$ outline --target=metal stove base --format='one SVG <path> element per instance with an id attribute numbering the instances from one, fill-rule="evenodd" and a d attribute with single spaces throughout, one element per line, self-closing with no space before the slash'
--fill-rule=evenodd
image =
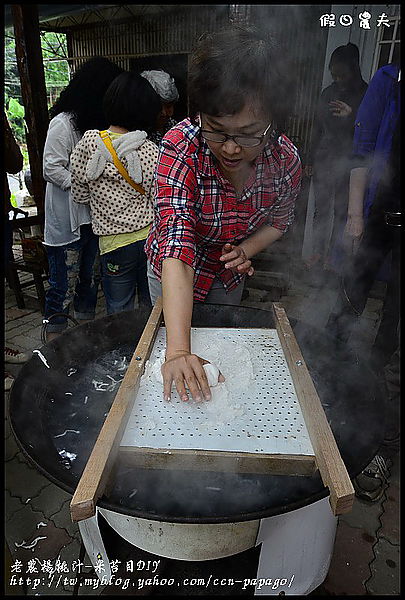
<path id="1" fill-rule="evenodd" d="M 232 556 L 260 544 L 261 548 L 256 580 L 249 583 L 255 586 L 255 595 L 279 595 L 281 591 L 288 595 L 307 595 L 319 586 L 326 577 L 332 556 L 337 524 L 337 518 L 332 515 L 328 497 L 306 507 L 280 515 L 260 520 L 218 524 L 183 524 L 162 522 L 132 517 L 104 509 L 97 509 L 115 532 L 132 545 L 157 556 L 186 561 L 207 561 Z M 104 562 L 106 569 L 99 577 L 106 576 L 109 570 L 108 559 L 96 517 L 78 523 L 85 548 L 94 567 L 101 558 Z"/>

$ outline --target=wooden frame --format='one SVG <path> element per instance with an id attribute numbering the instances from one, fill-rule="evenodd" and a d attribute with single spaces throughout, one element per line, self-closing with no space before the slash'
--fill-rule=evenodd
<path id="1" fill-rule="evenodd" d="M 71 502 L 70 507 L 72 521 L 79 521 L 95 515 L 97 500 L 104 492 L 119 449 L 119 444 L 125 429 L 134 401 L 135 396 L 143 373 L 145 364 L 149 357 L 162 319 L 162 298 L 159 297 L 154 306 L 121 384 L 85 467 Z"/>
<path id="2" fill-rule="evenodd" d="M 199 471 L 218 471 L 262 474 L 311 476 L 317 469 L 315 455 L 274 454 L 222 451 L 214 451 L 195 449 L 172 450 L 136 447 L 132 446 L 120 446 L 119 451 L 121 461 L 129 466 L 148 468 Z"/>
<path id="3" fill-rule="evenodd" d="M 329 488 L 332 511 L 335 516 L 351 510 L 354 498 L 354 490 L 319 398 L 283 307 L 278 303 L 272 303 L 276 327 L 315 455 L 269 454 L 197 450 L 156 449 L 127 446 L 119 446 L 131 412 L 145 364 L 149 357 L 162 319 L 162 299 L 158 298 L 151 314 L 111 408 L 82 475 L 71 503 L 71 514 L 73 522 L 94 516 L 97 500 L 105 490 L 114 463 L 118 456 L 125 464 L 146 468 L 242 472 L 282 475 L 312 475 L 318 467 L 324 485 Z"/>
<path id="4" fill-rule="evenodd" d="M 289 368 L 311 442 L 315 453 L 317 465 L 324 485 L 330 489 L 330 503 L 334 515 L 342 514 L 351 510 L 354 499 L 354 489 L 341 456 L 318 395 L 284 309 L 279 303 L 273 303 L 273 311 L 277 330 Z"/>

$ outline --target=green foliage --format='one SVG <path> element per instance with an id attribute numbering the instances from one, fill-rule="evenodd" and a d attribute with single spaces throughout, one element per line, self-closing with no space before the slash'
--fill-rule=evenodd
<path id="1" fill-rule="evenodd" d="M 5 83 L 4 90 L 4 103 L 9 121 L 16 139 L 20 144 L 25 142 L 24 109 L 22 105 L 21 88 L 15 51 L 14 29 L 10 28 L 5 30 L 4 57 L 5 55 L 4 79 Z M 67 50 L 66 35 L 52 32 L 41 32 L 41 45 L 44 63 L 44 73 L 47 92 L 48 108 L 52 105 L 69 82 L 69 68 L 67 60 Z"/>
<path id="2" fill-rule="evenodd" d="M 7 107 L 6 111 L 9 122 L 12 129 L 17 142 L 24 143 L 25 139 L 24 118 L 25 111 L 23 106 L 19 103 L 17 99 L 13 98 L 9 98 Z"/>
<path id="3" fill-rule="evenodd" d="M 25 110 L 24 112 L 24 107 L 15 99 L 10 97 L 8 105 L 8 111 L 9 115 L 13 118 L 24 118 Z"/>
<path id="4" fill-rule="evenodd" d="M 51 32 L 41 32 L 41 44 L 44 63 L 44 67 L 45 79 L 48 92 L 52 88 L 57 88 L 59 93 L 69 82 L 69 68 L 66 60 L 67 56 L 66 35 Z"/>
<path id="5" fill-rule="evenodd" d="M 5 35 L 4 58 L 5 92 L 6 98 L 11 97 L 21 100 L 20 82 L 19 77 L 15 52 L 15 47 L 14 36 L 11 29 L 6 29 Z"/>

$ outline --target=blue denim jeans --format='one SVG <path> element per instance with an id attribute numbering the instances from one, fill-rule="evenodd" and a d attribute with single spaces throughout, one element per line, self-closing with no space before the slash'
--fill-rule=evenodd
<path id="1" fill-rule="evenodd" d="M 106 301 L 107 314 L 111 314 L 134 309 L 135 296 L 137 291 L 138 297 L 139 305 L 150 308 L 151 304 L 146 272 L 146 268 L 147 258 L 144 250 L 145 240 L 140 240 L 104 254 L 100 256 L 103 289 Z"/>
<path id="2" fill-rule="evenodd" d="M 49 266 L 49 281 L 50 287 L 46 293 L 45 308 L 45 319 L 56 313 L 69 313 L 70 306 L 73 302 L 74 316 L 77 320 L 86 320 L 94 318 L 99 280 L 95 273 L 96 260 L 98 253 L 98 237 L 92 232 L 91 224 L 81 226 L 80 231 L 81 235 L 80 239 L 65 246 L 46 246 Z M 68 327 L 67 317 L 55 317 L 47 326 L 47 332 L 60 332 Z"/>

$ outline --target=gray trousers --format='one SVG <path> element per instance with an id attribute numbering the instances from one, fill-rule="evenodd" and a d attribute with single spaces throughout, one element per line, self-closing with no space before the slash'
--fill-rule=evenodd
<path id="1" fill-rule="evenodd" d="M 215 278 L 212 286 L 206 298 L 205 302 L 215 304 L 235 305 L 236 306 L 240 305 L 244 286 L 243 282 L 230 292 L 227 293 L 221 281 L 217 278 Z M 162 286 L 155 274 L 154 274 L 149 262 L 148 261 L 147 269 L 147 273 L 149 289 L 152 304 L 154 304 L 158 296 L 162 296 Z"/>

